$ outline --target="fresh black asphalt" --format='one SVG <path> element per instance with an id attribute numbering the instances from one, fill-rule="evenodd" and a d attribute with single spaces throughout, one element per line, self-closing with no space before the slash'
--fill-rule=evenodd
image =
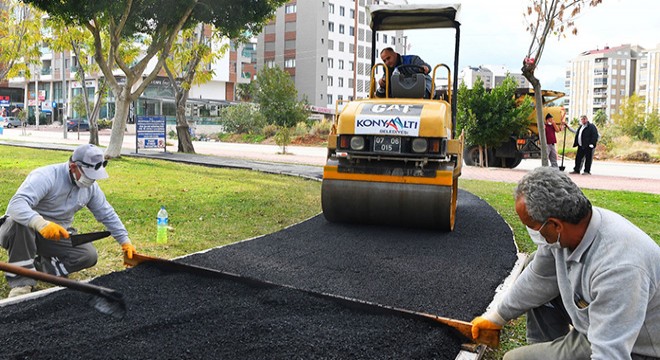
<path id="1" fill-rule="evenodd" d="M 127 317 L 120 321 L 100 314 L 84 304 L 88 295 L 68 290 L 2 308 L 0 315 L 0 359 L 134 359 L 138 358 L 207 359 L 454 359 L 463 340 L 445 327 L 395 316 L 354 309 L 286 287 L 258 287 L 229 280 L 167 272 L 148 266 L 141 266 L 104 276 L 92 282 L 123 292 L 128 308 Z M 450 233 L 329 223 L 320 215 L 278 232 L 177 260 L 311 291 L 328 293 L 467 321 L 483 312 L 492 299 L 496 288 L 510 272 L 517 257 L 511 229 L 488 204 L 467 192 L 460 190 L 455 231 Z M 320 167 L 265 163 L 267 172 L 296 174 L 311 178 L 320 178 Z M 156 157 L 192 163 L 203 160 L 206 166 L 223 166 L 221 158 L 181 154 L 164 154 Z M 228 167 L 259 169 L 260 163 L 232 160 Z"/>

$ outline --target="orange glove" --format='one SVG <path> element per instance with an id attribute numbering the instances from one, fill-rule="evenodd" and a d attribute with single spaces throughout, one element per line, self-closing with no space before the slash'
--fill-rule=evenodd
<path id="1" fill-rule="evenodd" d="M 128 259 L 132 259 L 133 258 L 133 254 L 136 253 L 136 248 L 129 242 L 127 242 L 121 245 L 121 247 L 123 252 L 127 254 L 126 255 Z"/>
<path id="2" fill-rule="evenodd" d="M 51 222 L 47 222 L 47 224 L 37 231 L 46 239 L 58 241 L 63 238 L 68 238 L 71 236 L 66 229 L 59 225 L 55 223 Z"/>
<path id="3" fill-rule="evenodd" d="M 480 329 L 489 330 L 498 330 L 502 329 L 502 326 L 495 323 L 483 317 L 480 316 L 473 319 L 471 323 L 472 323 L 472 335 L 473 339 L 477 339 L 479 337 L 479 333 Z"/>

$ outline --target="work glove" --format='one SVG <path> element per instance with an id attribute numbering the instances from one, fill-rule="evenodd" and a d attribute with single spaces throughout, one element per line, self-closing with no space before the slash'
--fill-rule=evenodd
<path id="1" fill-rule="evenodd" d="M 481 329 L 488 330 L 501 330 L 502 326 L 485 318 L 485 317 L 480 316 L 473 319 L 471 323 L 472 323 L 472 335 L 473 339 L 477 339 L 479 337 L 479 333 Z"/>
<path id="2" fill-rule="evenodd" d="M 122 250 L 126 255 L 128 259 L 132 259 L 133 258 L 133 254 L 136 253 L 136 249 L 132 244 L 131 242 L 127 242 L 121 245 Z"/>
<path id="3" fill-rule="evenodd" d="M 45 220 L 42 216 L 38 215 L 31 219 L 29 226 L 37 231 L 46 239 L 58 241 L 63 238 L 69 238 L 70 236 L 69 232 L 64 228 L 58 224 Z"/>
<path id="4" fill-rule="evenodd" d="M 592 148 L 593 150 L 594 146 L 595 145 L 590 144 L 589 147 L 590 148 Z"/>

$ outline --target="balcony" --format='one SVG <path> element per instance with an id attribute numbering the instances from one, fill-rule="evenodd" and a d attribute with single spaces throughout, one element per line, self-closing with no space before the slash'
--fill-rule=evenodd
<path id="1" fill-rule="evenodd" d="M 42 74 L 40 75 L 51 75 L 51 71 L 52 72 L 50 67 L 46 68 L 42 68 L 40 73 Z"/>

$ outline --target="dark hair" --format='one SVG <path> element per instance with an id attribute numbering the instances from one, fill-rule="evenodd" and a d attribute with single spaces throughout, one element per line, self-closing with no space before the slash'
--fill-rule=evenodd
<path id="1" fill-rule="evenodd" d="M 380 53 L 381 54 L 386 51 L 395 52 L 393 48 L 391 47 L 387 47 L 383 49 L 382 49 Z"/>
<path id="2" fill-rule="evenodd" d="M 551 113 L 548 113 L 545 118 L 546 120 L 550 118 L 554 118 L 553 117 Z"/>

